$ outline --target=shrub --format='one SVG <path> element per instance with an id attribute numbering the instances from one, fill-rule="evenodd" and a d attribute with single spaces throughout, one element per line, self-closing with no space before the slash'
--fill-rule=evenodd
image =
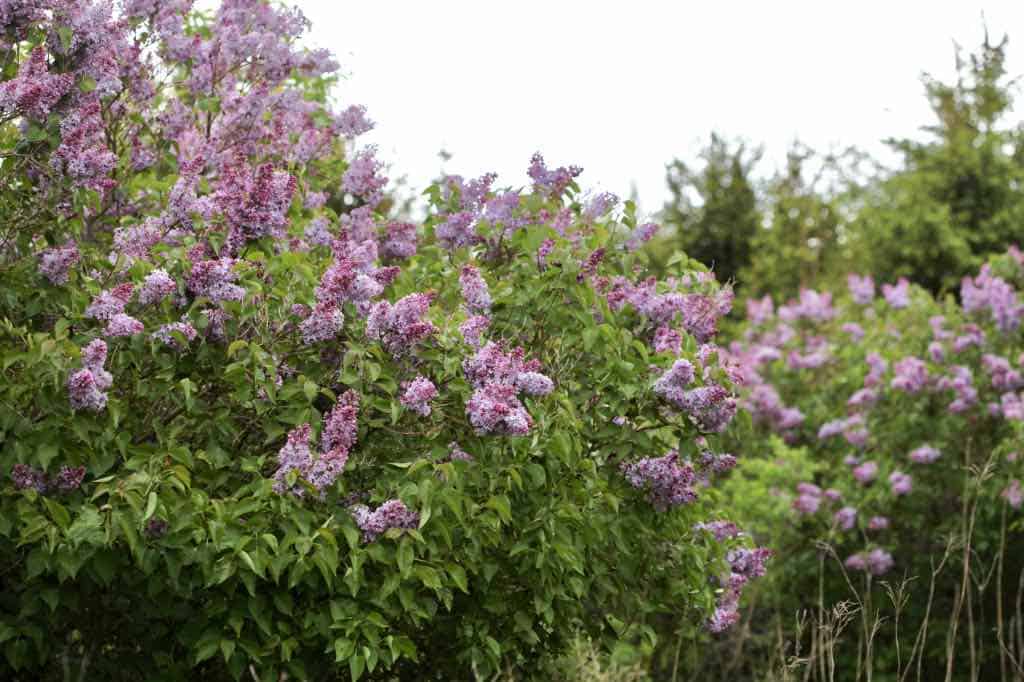
<path id="1" fill-rule="evenodd" d="M 858 656 L 876 671 L 902 673 L 919 657 L 929 678 L 942 676 L 947 665 L 994 678 L 1015 647 L 1006 634 L 1023 565 L 1008 549 L 1022 527 L 1020 494 L 1024 341 L 1021 328 L 1024 310 L 1019 291 L 1024 281 L 1024 256 L 1014 248 L 962 281 L 959 303 L 950 297 L 941 302 L 904 280 L 876 288 L 870 277 L 849 276 L 849 292 L 802 291 L 799 298 L 775 309 L 770 298 L 749 302 L 747 329 L 731 347 L 734 360 L 747 369 L 744 402 L 761 434 L 774 433 L 811 454 L 814 474 L 778 492 L 791 509 L 759 525 L 775 529 L 770 545 L 787 548 L 767 598 L 792 630 L 793 612 L 805 608 L 820 612 L 841 601 L 855 601 L 864 618 L 859 652 L 845 651 L 847 669 Z M 735 496 L 749 496 L 763 475 L 733 489 Z M 867 644 L 872 637 L 899 645 L 879 645 L 875 661 Z M 876 635 L 869 625 L 880 612 L 889 620 Z M 883 608 L 901 589 L 910 601 Z M 986 646 L 993 634 L 1008 647 Z M 759 471 L 744 465 L 740 473 Z"/>
<path id="2" fill-rule="evenodd" d="M 569 646 L 577 629 L 597 640 L 655 641 L 659 617 L 690 631 L 733 621 L 743 584 L 762 573 L 767 556 L 720 519 L 713 481 L 736 460 L 720 452 L 721 434 L 735 412 L 734 371 L 710 342 L 732 298 L 700 264 L 676 257 L 666 281 L 645 278 L 646 261 L 635 250 L 656 228 L 637 224 L 632 203 L 579 191 L 577 168 L 550 168 L 535 155 L 526 188 L 494 188 L 495 177 L 449 177 L 429 189 L 430 215 L 422 226 L 390 218 L 385 170 L 370 147 L 352 146 L 372 124 L 360 106 L 336 111 L 327 97 L 335 65 L 328 53 L 297 47 L 307 23 L 300 13 L 256 0 L 227 0 L 211 15 L 190 10 L 192 3 L 131 0 L 119 10 L 88 0 L 3 4 L 2 167 L 0 246 L 0 467 L 11 475 L 0 491 L 0 645 L 5 677 L 136 679 L 300 678 L 461 679 L 514 668 L 529 676 Z"/>

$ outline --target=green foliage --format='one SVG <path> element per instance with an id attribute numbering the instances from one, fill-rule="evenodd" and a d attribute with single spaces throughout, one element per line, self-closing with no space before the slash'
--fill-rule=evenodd
<path id="1" fill-rule="evenodd" d="M 869 184 L 853 202 L 857 212 L 850 229 L 852 259 L 879 278 L 889 281 L 905 275 L 935 293 L 952 289 L 962 277 L 977 269 L 985 259 L 1018 240 L 1024 215 L 1023 170 L 1024 139 L 1020 128 L 1006 121 L 1013 102 L 1013 82 L 1008 78 L 1005 67 L 1007 38 L 993 44 L 987 36 L 979 51 L 966 60 L 957 51 L 957 81 L 948 84 L 925 75 L 923 85 L 936 121 L 923 129 L 932 137 L 922 142 L 911 139 L 889 139 L 888 144 L 903 157 L 902 166 Z"/>
<path id="2" fill-rule="evenodd" d="M 679 159 L 670 163 L 667 170 L 667 182 L 672 198 L 663 209 L 664 222 L 674 230 L 678 248 L 692 257 L 711 266 L 721 281 L 733 281 L 750 262 L 754 237 L 761 227 L 763 216 L 751 175 L 762 154 L 760 149 L 748 150 L 742 142 L 733 148 L 728 141 L 713 133 L 710 142 L 700 155 L 703 166 L 695 170 Z"/>

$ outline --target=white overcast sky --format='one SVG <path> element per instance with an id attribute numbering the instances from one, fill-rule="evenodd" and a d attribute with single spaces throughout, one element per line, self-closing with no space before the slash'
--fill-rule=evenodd
<path id="1" fill-rule="evenodd" d="M 523 185 L 530 155 L 539 149 L 551 165 L 576 164 L 584 166 L 583 185 L 627 195 L 635 182 L 643 209 L 657 211 L 666 196 L 663 167 L 674 157 L 693 159 L 712 131 L 766 145 L 768 163 L 778 163 L 795 137 L 818 149 L 854 145 L 881 156 L 884 136 L 911 136 L 931 119 L 920 80 L 922 70 L 947 80 L 954 72 L 954 40 L 969 51 L 982 41 L 982 14 L 994 39 L 1010 33 L 1009 70 L 1014 76 L 1024 71 L 1024 0 L 980 0 L 774 0 L 635 0 L 628 2 L 557 0 L 476 1 L 294 0 L 313 23 L 310 43 L 333 50 L 348 75 L 338 90 L 339 104 L 365 103 L 378 128 L 364 138 L 419 190 L 441 171 L 471 175 L 496 170 L 500 184 Z M 438 157 L 441 148 L 454 155 L 446 165 Z"/>

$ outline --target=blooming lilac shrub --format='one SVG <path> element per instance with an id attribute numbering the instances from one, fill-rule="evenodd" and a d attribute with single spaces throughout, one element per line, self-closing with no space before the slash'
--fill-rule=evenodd
<path id="1" fill-rule="evenodd" d="M 776 308 L 770 299 L 748 305 L 748 321 L 730 347 L 731 359 L 741 366 L 747 385 L 739 402 L 752 415 L 756 434 L 773 434 L 816 461 L 809 477 L 789 480 L 769 493 L 789 503 L 758 528 L 775 543 L 795 548 L 774 565 L 789 581 L 772 583 L 776 608 L 818 608 L 806 595 L 823 595 L 825 606 L 851 597 L 845 574 L 863 589 L 885 595 L 880 580 L 894 584 L 909 576 L 928 583 L 946 551 L 949 538 L 971 543 L 971 557 L 947 559 L 947 570 L 935 574 L 935 593 L 955 594 L 964 576 L 982 565 L 994 566 L 1019 539 L 1021 459 L 1024 414 L 1019 409 L 1024 343 L 1020 330 L 1024 261 L 1013 248 L 963 281 L 958 297 L 937 301 L 905 280 L 881 286 L 880 298 L 870 277 L 849 276 L 848 290 L 834 295 L 803 292 L 798 300 Z M 944 596 L 926 614 L 924 585 L 914 585 L 900 625 L 916 635 L 925 617 L 945 636 L 956 613 Z M 972 594 L 971 617 L 976 628 L 992 615 L 996 599 L 994 588 Z M 830 314 L 781 314 L 829 299 Z M 1012 558 L 998 580 L 1016 581 L 1024 566 Z M 821 353 L 821 363 L 793 363 L 787 359 Z M 997 653 L 981 665 L 999 665 Z M 831 548 L 834 558 L 822 553 L 822 543 Z M 745 495 L 741 483 L 729 495 Z M 1014 585 L 1008 582 L 997 589 L 1011 592 Z M 885 637 L 897 637 L 893 630 L 882 630 Z"/>
<path id="2" fill-rule="evenodd" d="M 717 631 L 734 619 L 745 584 L 763 572 L 764 557 L 742 533 L 701 531 L 701 522 L 729 525 L 714 488 L 737 461 L 722 445 L 736 408 L 738 369 L 714 343 L 720 319 L 732 306 L 732 293 L 700 264 L 678 256 L 659 280 L 639 247 L 658 227 L 638 220 L 634 203 L 581 189 L 581 169 L 531 158 L 520 179 L 446 177 L 428 189 L 429 214 L 419 221 L 397 213 L 381 160 L 359 138 L 374 124 L 360 105 L 335 108 L 329 95 L 338 65 L 328 53 L 303 47 L 307 21 L 299 11 L 262 0 L 225 0 L 206 12 L 186 0 L 0 2 L 0 143 L 4 151 L 0 188 L 0 474 L 0 679 L 65 679 L 463 679 L 536 666 L 567 648 L 577 626 L 598 642 L 650 639 L 655 619 Z"/>

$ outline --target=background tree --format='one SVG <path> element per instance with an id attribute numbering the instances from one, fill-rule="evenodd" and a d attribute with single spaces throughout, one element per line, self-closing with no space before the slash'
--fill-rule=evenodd
<path id="1" fill-rule="evenodd" d="M 906 138 L 886 141 L 903 159 L 902 167 L 868 186 L 853 207 L 857 213 L 851 236 L 851 252 L 856 261 L 864 264 L 877 277 L 889 280 L 905 275 L 934 292 L 950 289 L 988 257 L 1020 238 L 1024 207 L 1021 185 L 1024 178 L 1021 126 L 1004 124 L 1012 106 L 1015 81 L 1007 76 L 1005 64 L 1007 37 L 993 44 L 987 35 L 979 51 L 965 61 L 957 50 L 957 80 L 952 84 L 924 75 L 925 92 L 937 120 L 924 128 L 931 136 L 924 142 Z"/>
<path id="2" fill-rule="evenodd" d="M 720 281 L 731 281 L 750 261 L 753 238 L 764 222 L 752 174 L 762 155 L 761 147 L 750 149 L 744 142 L 734 145 L 712 132 L 710 144 L 700 154 L 701 165 L 696 169 L 677 159 L 667 166 L 667 180 L 672 199 L 663 209 L 663 221 L 675 230 L 678 247 L 691 257 L 707 264 L 714 269 Z"/>

